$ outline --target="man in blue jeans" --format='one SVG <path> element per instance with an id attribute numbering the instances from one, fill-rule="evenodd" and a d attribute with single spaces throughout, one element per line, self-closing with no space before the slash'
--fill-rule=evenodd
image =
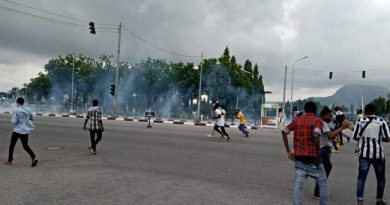
<path id="1" fill-rule="evenodd" d="M 363 200 L 365 184 L 369 170 L 372 164 L 374 168 L 377 181 L 377 186 L 376 205 L 384 205 L 387 203 L 383 200 L 383 196 L 385 187 L 385 166 L 386 166 L 384 153 L 383 148 L 381 142 L 389 142 L 390 138 L 389 136 L 390 134 L 388 125 L 384 119 L 375 115 L 376 111 L 376 107 L 372 104 L 366 105 L 364 110 L 365 114 L 365 117 L 359 120 L 356 124 L 353 134 L 353 139 L 359 142 L 358 143 L 356 150 L 359 156 L 359 172 L 357 182 L 357 195 L 358 205 L 363 205 Z"/>
<path id="2" fill-rule="evenodd" d="M 293 191 L 293 205 L 302 205 L 301 192 L 308 177 L 314 178 L 319 186 L 320 198 L 320 205 L 328 205 L 328 185 L 327 178 L 320 156 L 320 143 L 319 138 L 322 133 L 323 125 L 322 120 L 315 115 L 317 108 L 316 104 L 313 102 L 307 102 L 304 106 L 305 114 L 295 118 L 282 132 L 284 144 L 287 152 L 288 158 L 295 161 L 295 181 Z M 294 133 L 294 152 L 291 151 L 288 141 L 288 134 L 293 131 Z"/>

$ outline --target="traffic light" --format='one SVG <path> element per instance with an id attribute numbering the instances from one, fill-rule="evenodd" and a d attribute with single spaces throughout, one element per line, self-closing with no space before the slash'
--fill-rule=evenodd
<path id="1" fill-rule="evenodd" d="M 366 71 L 362 71 L 362 78 L 365 78 L 366 76 Z"/>
<path id="2" fill-rule="evenodd" d="M 95 27 L 95 26 L 94 22 L 90 22 L 89 24 L 90 28 L 89 26 L 90 32 L 92 34 L 96 34 Z"/>
<path id="3" fill-rule="evenodd" d="M 115 85 L 113 84 L 111 84 L 111 89 L 110 94 L 113 96 L 115 96 Z"/>
<path id="4" fill-rule="evenodd" d="M 330 72 L 329 75 L 329 79 L 332 79 L 333 75 L 333 72 Z"/>

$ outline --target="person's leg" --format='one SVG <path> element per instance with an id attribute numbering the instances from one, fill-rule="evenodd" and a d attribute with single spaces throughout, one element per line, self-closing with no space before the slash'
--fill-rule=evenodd
<path id="1" fill-rule="evenodd" d="M 304 186 L 305 181 L 307 178 L 306 166 L 302 162 L 296 161 L 295 162 L 295 180 L 293 188 L 293 205 L 302 205 L 301 192 Z"/>
<path id="2" fill-rule="evenodd" d="M 340 145 L 343 145 L 343 135 L 341 131 L 339 134 L 339 139 Z"/>
<path id="3" fill-rule="evenodd" d="M 323 161 L 322 161 L 327 178 L 329 178 L 331 171 L 333 167 L 332 163 L 331 162 L 331 149 L 329 147 L 322 149 L 322 157 Z"/>
<path id="4" fill-rule="evenodd" d="M 220 129 L 221 129 L 223 134 L 227 137 L 229 136 L 226 131 L 224 126 L 221 126 Z"/>
<path id="5" fill-rule="evenodd" d="M 363 158 L 359 158 L 359 171 L 357 183 L 357 200 L 359 201 L 363 201 L 364 199 L 364 194 L 365 184 L 371 163 L 370 164 L 369 160 Z"/>
<path id="6" fill-rule="evenodd" d="M 327 205 L 328 203 L 328 199 L 329 195 L 328 190 L 328 182 L 325 170 L 323 164 L 319 164 L 321 165 L 313 165 L 311 169 L 310 170 L 310 176 L 314 178 L 316 180 L 316 184 L 318 184 L 319 190 L 320 201 L 320 205 Z"/>
<path id="7" fill-rule="evenodd" d="M 90 130 L 90 135 L 91 145 L 91 149 L 94 149 L 92 150 L 96 149 L 95 140 L 95 133 L 97 133 L 93 130 Z"/>
<path id="8" fill-rule="evenodd" d="M 245 125 L 246 124 L 240 124 L 238 128 L 239 128 L 240 131 L 244 134 L 246 134 Z"/>
<path id="9" fill-rule="evenodd" d="M 338 150 L 337 140 L 335 139 L 331 141 L 333 142 L 332 143 L 335 151 L 339 151 Z"/>
<path id="10" fill-rule="evenodd" d="M 386 162 L 385 164 L 385 159 L 380 159 L 382 160 L 377 160 L 373 161 L 373 166 L 375 171 L 377 182 L 377 196 L 376 196 L 378 201 L 382 201 L 385 187 L 385 180 L 386 182 L 385 175 L 385 168 Z"/>
<path id="11" fill-rule="evenodd" d="M 20 139 L 22 143 L 24 149 L 30 156 L 32 160 L 35 160 L 36 157 L 34 153 L 30 147 L 29 148 L 28 141 L 28 134 L 24 134 L 26 135 L 20 135 Z"/>
<path id="12" fill-rule="evenodd" d="M 11 138 L 11 140 L 9 148 L 8 162 L 12 162 L 13 160 L 13 154 L 16 143 L 19 138 L 19 135 L 17 133 L 13 132 Z"/>
<path id="13" fill-rule="evenodd" d="M 217 132 L 222 135 L 222 133 L 219 129 L 219 126 L 218 125 L 214 125 L 214 130 Z"/>
<path id="14" fill-rule="evenodd" d="M 324 147 L 326 148 L 321 148 L 320 153 L 321 156 L 323 160 L 323 164 L 324 168 L 327 178 L 328 178 L 331 172 L 332 168 L 332 164 L 330 159 L 331 153 L 331 149 L 328 147 Z M 318 183 L 317 182 L 315 187 L 314 194 L 315 197 L 319 197 L 320 196 Z"/>
<path id="15" fill-rule="evenodd" d="M 97 145 L 101 140 L 102 138 L 102 131 L 101 130 L 97 130 L 96 132 L 97 134 L 97 138 L 95 142 L 95 150 Z"/>

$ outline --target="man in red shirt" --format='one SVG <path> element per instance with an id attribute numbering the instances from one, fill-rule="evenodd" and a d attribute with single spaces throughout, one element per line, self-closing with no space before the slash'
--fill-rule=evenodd
<path id="1" fill-rule="evenodd" d="M 288 156 L 288 158 L 295 161 L 295 171 L 296 173 L 293 191 L 294 195 L 293 204 L 298 205 L 302 204 L 301 194 L 305 181 L 309 177 L 314 178 L 319 186 L 320 194 L 320 205 L 328 205 L 328 186 L 326 174 L 320 158 L 320 143 L 319 138 L 322 132 L 323 124 L 320 118 L 316 116 L 317 107 L 314 102 L 308 102 L 304 105 L 305 113 L 301 116 L 297 117 L 282 131 L 283 139 Z M 293 131 L 294 133 L 294 151 L 291 151 L 288 141 L 288 134 Z"/>

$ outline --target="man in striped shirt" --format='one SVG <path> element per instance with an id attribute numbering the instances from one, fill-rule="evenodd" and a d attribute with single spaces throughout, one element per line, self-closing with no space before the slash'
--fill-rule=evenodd
<path id="1" fill-rule="evenodd" d="M 104 129 L 102 121 L 102 113 L 100 108 L 98 105 L 98 100 L 94 99 L 92 104 L 94 105 L 88 109 L 87 117 L 85 121 L 83 127 L 85 131 L 87 129 L 86 125 L 87 125 L 88 120 L 90 120 L 90 125 L 89 129 L 91 142 L 91 146 L 89 148 L 91 154 L 96 154 L 96 148 L 97 144 L 101 141 L 102 137 L 102 133 Z M 96 136 L 97 134 L 97 138 L 95 138 Z"/>
<path id="2" fill-rule="evenodd" d="M 383 199 L 383 197 L 385 186 L 385 158 L 383 149 L 382 142 L 389 142 L 389 136 L 390 134 L 388 125 L 384 119 L 375 115 L 376 111 L 376 107 L 372 104 L 365 105 L 365 117 L 359 120 L 356 125 L 353 132 L 353 136 L 354 140 L 358 141 L 356 151 L 359 156 L 359 171 L 357 183 L 357 195 L 358 205 L 363 205 L 363 201 L 364 189 L 366 180 L 369 170 L 370 166 L 373 165 L 375 172 L 377 180 L 377 200 L 376 205 L 384 205 L 386 204 Z"/>

